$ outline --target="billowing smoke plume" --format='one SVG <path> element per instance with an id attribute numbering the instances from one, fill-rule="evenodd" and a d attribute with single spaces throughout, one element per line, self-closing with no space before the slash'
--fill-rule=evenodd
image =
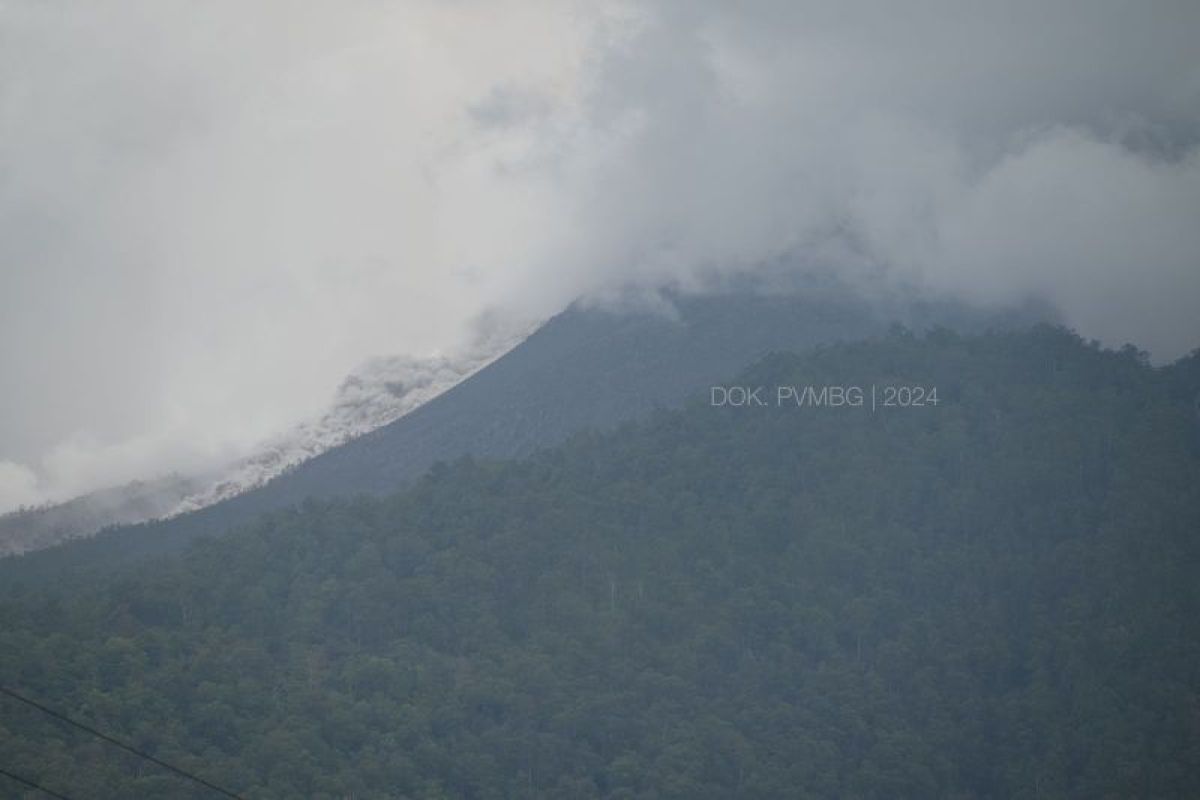
<path id="1" fill-rule="evenodd" d="M 1131 341 L 1164 361 L 1200 345 L 1200 62 L 1193 55 L 1200 10 L 1194 3 L 1070 3 L 702 2 L 265 2 L 136 0 L 91 5 L 9 0 L 0 11 L 0 509 L 223 459 L 319 408 L 346 374 L 369 356 L 445 352 L 468 344 L 480 314 L 541 317 L 581 294 L 603 294 L 619 286 L 693 286 L 779 262 L 986 303 L 1046 299 L 1083 334 L 1115 345 Z"/>

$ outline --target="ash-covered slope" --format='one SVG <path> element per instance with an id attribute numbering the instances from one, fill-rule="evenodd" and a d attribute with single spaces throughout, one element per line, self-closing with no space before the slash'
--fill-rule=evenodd
<path id="1" fill-rule="evenodd" d="M 463 353 L 425 358 L 398 356 L 372 359 L 343 382 L 330 409 L 319 418 L 302 423 L 286 433 L 267 442 L 253 455 L 239 462 L 199 490 L 183 498 L 168 516 L 172 516 L 198 510 L 262 485 L 286 471 L 322 453 L 396 420 L 446 391 L 516 345 L 528 332 L 521 333 L 480 343 Z"/>
<path id="2" fill-rule="evenodd" d="M 173 475 L 161 479 L 135 482 L 118 487 L 93 492 L 62 503 L 14 511 L 0 516 L 0 556 L 18 554 L 48 547 L 76 538 L 90 535 L 105 527 L 137 523 L 168 514 L 187 496 L 200 490 L 204 484 L 198 479 Z"/>
<path id="3" fill-rule="evenodd" d="M 247 457 L 202 475 L 174 475 L 105 489 L 61 503 L 0 515 L 0 556 L 29 552 L 90 535 L 108 527 L 134 524 L 194 512 L 260 486 L 302 462 L 393 421 L 449 389 L 508 350 L 529 333 L 524 330 L 483 337 L 463 351 L 425 358 L 405 356 L 381 357 L 366 362 L 342 383 L 327 411 L 263 443 Z"/>
<path id="4" fill-rule="evenodd" d="M 395 421 L 304 462 L 262 486 L 195 512 L 166 520 L 105 532 L 93 539 L 22 559 L 25 564 L 0 563 L 0 569 L 30 575 L 67 566 L 90 566 L 147 554 L 173 552 L 197 536 L 220 534 L 262 512 L 298 504 L 309 498 L 386 493 L 425 473 L 433 464 L 467 455 L 486 458 L 513 458 L 562 441 L 578 431 L 608 429 L 661 407 L 673 407 L 770 351 L 804 351 L 819 344 L 870 337 L 898 322 L 917 329 L 941 324 L 965 331 L 1024 324 L 1045 315 L 1040 309 L 992 314 L 953 305 L 866 301 L 839 289 L 823 289 L 796 295 L 771 295 L 746 292 L 673 298 L 673 312 L 587 309 L 576 305 L 554 318 L 513 349 L 456 386 Z"/>

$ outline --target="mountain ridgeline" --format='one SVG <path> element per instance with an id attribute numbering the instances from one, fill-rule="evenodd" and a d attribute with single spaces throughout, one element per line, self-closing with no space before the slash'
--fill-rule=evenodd
<path id="1" fill-rule="evenodd" d="M 293 506 L 311 498 L 388 493 L 426 473 L 434 463 L 467 455 L 489 458 L 516 458 L 561 441 L 582 430 L 606 430 L 659 408 L 679 406 L 691 394 L 732 375 L 752 361 L 773 350 L 802 351 L 825 342 L 860 339 L 882 333 L 897 319 L 918 330 L 937 323 L 965 331 L 1026 324 L 1042 315 L 1040 309 L 986 312 L 951 303 L 867 302 L 838 287 L 810 287 L 801 295 L 770 295 L 739 291 L 710 296 L 673 297 L 671 313 L 574 307 L 552 319 L 510 352 L 453 388 L 392 423 L 313 458 L 263 486 L 201 510 L 164 521 L 118 528 L 94 538 L 15 560 L 0 559 L 0 581 L 47 575 L 59 580 L 65 571 L 102 569 L 149 554 L 176 552 L 194 537 L 223 533 L 263 512 Z"/>
<path id="2" fill-rule="evenodd" d="M 7 589 L 0 604 L 0 672 L 24 691 L 253 798 L 759 798 L 804 797 L 921 798 L 1194 797 L 1200 761 L 1200 442 L 1193 404 L 1195 359 L 1156 370 L 1136 350 L 1106 351 L 1058 328 L 1042 328 L 964 336 L 941 328 L 921 337 L 899 330 L 872 340 L 767 356 L 725 384 L 763 388 L 764 405 L 714 406 L 704 391 L 687 404 L 602 433 L 585 433 L 516 462 L 460 458 L 390 496 L 316 500 L 259 518 L 236 535 L 193 542 L 186 553 L 67 585 Z M 0 746 L 10 767 L 68 795 L 96 798 L 197 798 L 177 781 L 9 704 L 0 717 Z M 937 405 L 779 405 L 777 386 L 934 389 Z"/>

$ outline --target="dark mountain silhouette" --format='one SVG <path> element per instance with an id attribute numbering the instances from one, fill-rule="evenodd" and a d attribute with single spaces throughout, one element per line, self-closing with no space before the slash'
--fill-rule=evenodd
<path id="1" fill-rule="evenodd" d="M 139 556 L 175 552 L 197 536 L 221 534 L 263 512 L 296 505 L 310 498 L 387 493 L 425 473 L 433 464 L 467 455 L 488 458 L 516 458 L 560 441 L 583 429 L 605 430 L 659 408 L 677 407 L 688 396 L 737 372 L 742 366 L 772 351 L 803 351 L 819 344 L 866 338 L 899 323 L 915 329 L 941 325 L 964 331 L 1022 325 L 1047 315 L 1040 307 L 989 313 L 951 303 L 867 301 L 841 288 L 808 288 L 801 294 L 766 294 L 746 291 L 670 298 L 670 311 L 586 308 L 577 304 L 555 317 L 509 353 L 454 388 L 394 422 L 314 458 L 257 489 L 193 513 L 162 521 L 112 529 L 86 540 L 0 562 L 0 575 L 30 578 L 67 569 L 100 567 Z"/>

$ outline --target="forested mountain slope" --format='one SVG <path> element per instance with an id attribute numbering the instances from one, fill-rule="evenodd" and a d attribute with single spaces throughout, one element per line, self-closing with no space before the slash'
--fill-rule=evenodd
<path id="1" fill-rule="evenodd" d="M 587 434 L 518 462 L 458 461 L 388 498 L 318 501 L 260 519 L 240 535 L 196 543 L 187 554 L 73 586 L 7 590 L 0 606 L 0 674 L 30 694 L 254 798 L 364 798 L 1193 797 L 1200 763 L 1200 460 L 1194 411 L 1175 370 L 1153 370 L 1135 350 L 1104 351 L 1060 330 L 1042 327 L 1029 332 L 963 337 L 943 330 L 767 357 L 730 384 L 767 387 L 764 407 L 712 407 L 707 391 L 690 405 L 605 434 Z M 193 797 L 174 780 L 6 703 L 0 721 L 3 765 L 82 798 Z M 938 404 L 903 408 L 776 406 L 774 386 L 936 386 Z"/>
<path id="2" fill-rule="evenodd" d="M 897 319 L 917 328 L 940 322 L 965 330 L 1026 323 L 1044 313 L 1034 308 L 989 313 L 957 305 L 893 300 L 867 302 L 842 287 L 817 286 L 795 295 L 734 291 L 714 295 L 673 297 L 672 315 L 657 311 L 574 307 L 556 317 L 507 354 L 452 389 L 396 421 L 312 459 L 263 486 L 196 512 L 164 521 L 116 529 L 94 538 L 14 561 L 0 560 L 0 580 L 64 575 L 64 570 L 91 569 L 151 553 L 174 552 L 195 536 L 218 534 L 263 512 L 297 504 L 308 498 L 388 493 L 425 473 L 434 462 L 466 455 L 507 458 L 524 455 L 586 429 L 607 429 L 661 407 L 676 407 L 690 394 L 733 373 L 771 350 L 802 350 L 823 342 L 860 339 L 883 331 Z"/>

